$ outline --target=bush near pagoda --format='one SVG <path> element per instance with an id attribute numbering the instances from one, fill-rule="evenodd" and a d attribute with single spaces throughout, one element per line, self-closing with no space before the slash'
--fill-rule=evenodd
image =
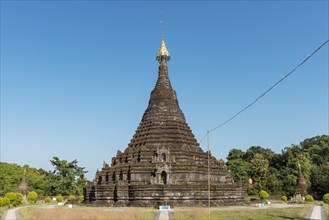
<path id="1" fill-rule="evenodd" d="M 314 200 L 313 196 L 311 195 L 306 195 L 305 197 L 305 201 L 308 202 L 313 202 Z"/>
<path id="2" fill-rule="evenodd" d="M 261 190 L 259 193 L 259 196 L 261 200 L 264 200 L 269 197 L 269 195 L 265 190 Z"/>
<path id="3" fill-rule="evenodd" d="M 38 195 L 35 191 L 31 191 L 30 193 L 29 191 L 27 198 L 30 204 L 34 204 L 36 201 L 38 197 Z"/>
<path id="4" fill-rule="evenodd" d="M 62 196 L 60 195 L 58 196 L 56 196 L 56 201 L 59 202 L 63 202 L 64 201 Z"/>
<path id="5" fill-rule="evenodd" d="M 8 192 L 10 193 L 6 193 L 5 195 L 5 199 L 6 197 L 9 201 L 10 206 L 17 206 L 21 203 L 23 199 L 23 195 L 20 193 Z"/>
<path id="6" fill-rule="evenodd" d="M 281 199 L 282 201 L 287 202 L 288 199 L 287 196 L 282 196 Z"/>
<path id="7" fill-rule="evenodd" d="M 70 195 L 68 198 L 68 200 L 71 200 L 69 201 L 74 200 L 75 200 L 75 196 L 74 195 Z"/>
<path id="8" fill-rule="evenodd" d="M 51 202 L 51 198 L 50 197 L 46 197 L 44 200 L 45 203 L 50 203 Z"/>
<path id="9" fill-rule="evenodd" d="M 324 203 L 329 204 L 329 193 L 326 193 L 323 197 L 323 201 Z"/>
<path id="10" fill-rule="evenodd" d="M 2 199 L 1 204 L 2 207 L 6 206 L 10 206 L 10 200 L 6 197 L 0 197 L 0 199 L 1 201 Z"/>

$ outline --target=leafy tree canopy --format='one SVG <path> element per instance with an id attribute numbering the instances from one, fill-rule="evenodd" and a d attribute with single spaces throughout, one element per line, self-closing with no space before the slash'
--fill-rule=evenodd
<path id="1" fill-rule="evenodd" d="M 234 179 L 243 181 L 243 186 L 246 187 L 247 192 L 253 192 L 250 187 L 255 187 L 258 190 L 265 190 L 273 194 L 284 194 L 290 196 L 295 193 L 298 180 L 299 166 L 309 186 L 308 192 L 320 200 L 329 190 L 329 135 L 323 135 L 306 139 L 298 145 L 292 145 L 283 149 L 281 153 L 278 154 L 267 148 L 259 146 L 251 146 L 245 152 L 239 149 L 232 149 L 227 156 L 227 165 L 232 171 Z M 248 181 L 250 177 L 253 181 L 252 186 Z"/>
<path id="2" fill-rule="evenodd" d="M 54 157 L 51 161 L 52 165 L 54 165 L 55 169 L 54 171 L 46 171 L 42 169 L 31 168 L 27 165 L 21 166 L 14 164 L 0 162 L 0 196 L 4 196 L 7 192 L 17 192 L 18 190 L 19 184 L 22 179 L 24 170 L 26 171 L 26 179 L 29 187 L 29 191 L 35 191 L 38 195 L 42 196 L 67 195 L 73 194 L 74 195 L 82 195 L 83 188 L 86 184 L 86 180 L 84 176 L 86 172 L 84 167 L 79 167 L 77 160 L 70 162 L 64 160 L 60 160 L 58 157 Z"/>

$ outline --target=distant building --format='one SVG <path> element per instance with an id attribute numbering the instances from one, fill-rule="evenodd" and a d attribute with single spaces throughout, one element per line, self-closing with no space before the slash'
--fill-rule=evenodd
<path id="1" fill-rule="evenodd" d="M 308 186 L 305 178 L 302 172 L 300 164 L 298 164 L 299 169 L 298 171 L 297 184 L 295 194 L 300 194 L 298 195 L 305 196 L 307 194 L 307 190 Z"/>
<path id="2" fill-rule="evenodd" d="M 24 168 L 23 176 L 18 188 L 18 192 L 21 193 L 21 194 L 26 196 L 27 195 L 29 191 L 29 187 L 27 182 L 26 179 L 26 171 Z"/>
<path id="3" fill-rule="evenodd" d="M 163 204 L 196 205 L 208 205 L 209 196 L 212 205 L 226 205 L 244 202 L 244 194 L 240 183 L 235 183 L 230 172 L 222 160 L 218 160 L 209 153 L 209 176 L 210 182 L 208 186 L 208 152 L 204 152 L 199 146 L 190 128 L 180 107 L 174 90 L 168 76 L 168 62 L 171 58 L 163 37 L 156 58 L 159 63 L 158 78 L 155 87 L 151 93 L 148 106 L 136 131 L 130 143 L 123 153 L 118 151 L 115 157 L 113 157 L 110 165 L 104 162 L 102 169 L 96 172 L 94 181 L 90 183 L 85 193 L 85 197 L 89 202 L 106 205 L 131 206 L 151 206 Z"/>

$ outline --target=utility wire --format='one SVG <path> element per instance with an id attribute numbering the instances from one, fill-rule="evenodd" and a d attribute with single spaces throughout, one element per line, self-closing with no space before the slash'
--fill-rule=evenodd
<path id="1" fill-rule="evenodd" d="M 323 43 L 314 51 L 305 59 L 300 63 L 291 71 L 278 81 L 274 84 L 272 86 L 259 96 L 252 102 L 248 105 L 242 109 L 234 115 L 226 120 L 222 123 L 216 127 L 208 131 L 207 132 L 203 137 L 200 142 L 201 143 L 209 134 L 211 132 L 218 129 L 226 124 L 232 120 L 245 111 L 252 106 L 259 100 L 272 90 L 275 87 L 280 83 L 287 78 L 293 73 L 309 59 L 316 53 L 326 44 L 329 42 L 329 39 Z"/>

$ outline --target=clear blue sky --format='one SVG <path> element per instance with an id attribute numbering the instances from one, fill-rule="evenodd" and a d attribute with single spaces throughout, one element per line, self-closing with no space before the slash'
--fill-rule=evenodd
<path id="1" fill-rule="evenodd" d="M 166 45 L 172 56 L 169 66 L 170 79 L 178 97 L 180 105 L 193 132 L 199 142 L 208 129 L 212 129 L 239 111 L 291 70 L 328 38 L 328 1 L 177 1 L 164 2 L 138 1 L 1 1 L 1 161 L 51 170 L 50 160 L 54 155 L 69 161 L 76 160 L 89 171 L 88 178 L 93 178 L 97 168 L 101 168 L 103 161 L 110 162 L 117 150 L 124 150 L 132 138 L 145 110 L 158 73 L 158 64 L 154 59 L 161 41 L 160 12 L 164 12 Z M 225 159 L 230 149 L 237 148 L 244 150 L 254 145 L 266 147 L 278 152 L 307 138 L 328 133 L 328 44 L 296 72 L 284 81 L 251 108 L 223 127 L 210 134 L 210 146 L 215 157 Z M 201 147 L 206 150 L 205 140 Z"/>

